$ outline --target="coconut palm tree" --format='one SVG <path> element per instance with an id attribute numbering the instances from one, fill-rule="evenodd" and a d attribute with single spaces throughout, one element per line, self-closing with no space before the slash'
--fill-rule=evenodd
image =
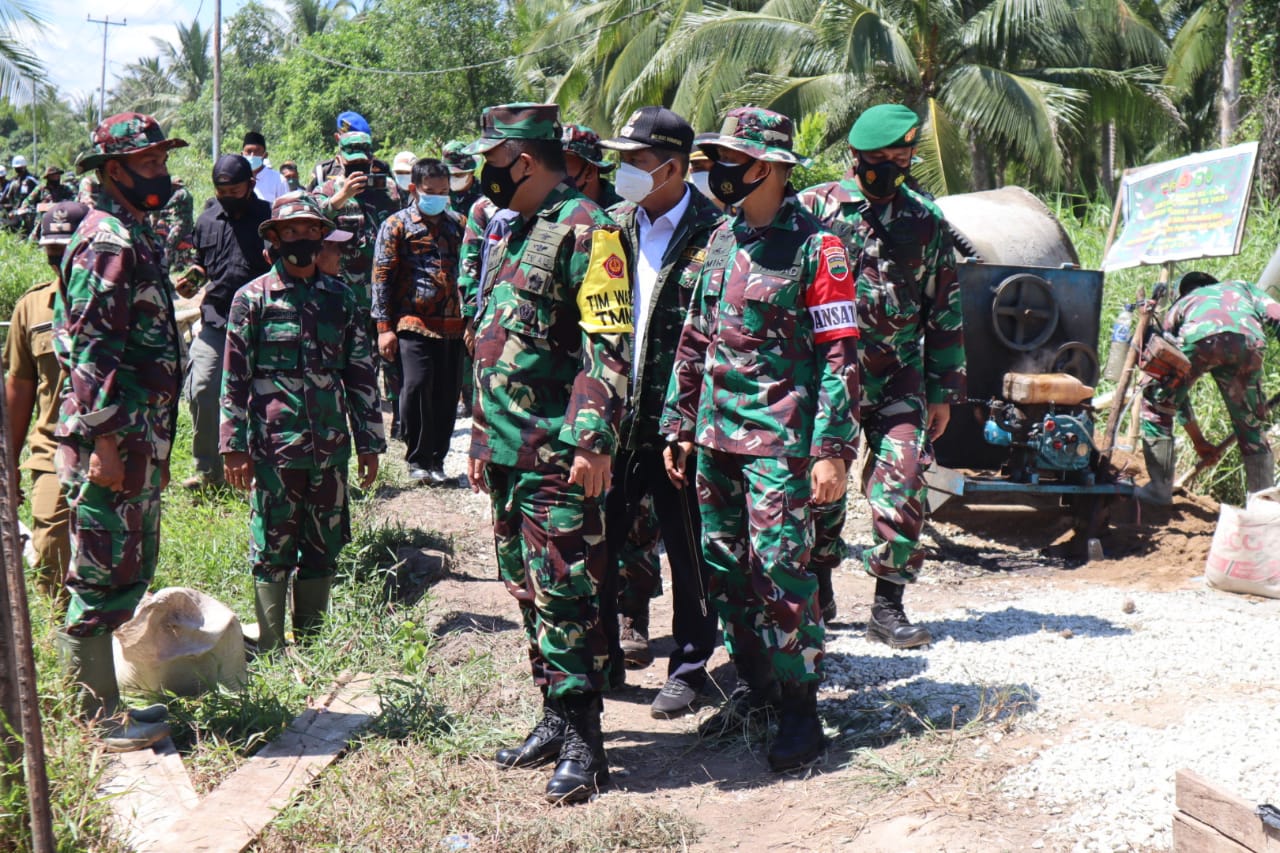
<path id="1" fill-rule="evenodd" d="M 169 126 L 177 116 L 178 109 L 186 98 L 178 82 L 173 77 L 172 66 L 166 67 L 159 56 L 142 58 L 126 67 L 111 94 L 112 111 L 136 110 L 153 116 L 163 126 Z"/>
<path id="2" fill-rule="evenodd" d="M 0 0 L 0 97 L 12 99 L 24 88 L 29 91 L 32 80 L 44 80 L 44 71 L 41 62 L 21 41 L 16 32 L 16 27 L 24 24 L 43 29 L 43 19 L 35 12 L 35 5 L 27 0 Z"/>
<path id="3" fill-rule="evenodd" d="M 353 0 L 285 0 L 285 14 L 291 24 L 293 37 L 298 40 L 327 31 L 336 23 L 359 11 Z"/>
<path id="4" fill-rule="evenodd" d="M 177 40 L 172 42 L 157 38 L 152 38 L 168 73 L 180 88 L 184 98 L 190 102 L 198 99 L 206 81 L 212 77 L 213 65 L 210 49 L 211 31 L 202 28 L 198 20 L 193 20 L 189 26 L 177 23 Z"/>

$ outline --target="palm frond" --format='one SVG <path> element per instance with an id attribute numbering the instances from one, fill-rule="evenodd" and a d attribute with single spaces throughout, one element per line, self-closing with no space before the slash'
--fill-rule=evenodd
<path id="1" fill-rule="evenodd" d="M 912 171 L 926 188 L 935 195 L 949 195 L 966 191 L 969 186 L 968 174 L 964 167 L 967 160 L 967 147 L 959 126 L 953 122 L 937 99 L 929 98 L 926 103 L 924 126 L 917 152 L 922 162 L 913 167 Z"/>

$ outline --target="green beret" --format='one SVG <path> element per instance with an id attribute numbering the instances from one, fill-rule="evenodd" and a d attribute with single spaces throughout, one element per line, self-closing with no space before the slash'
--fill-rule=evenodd
<path id="1" fill-rule="evenodd" d="M 915 146 L 919 139 L 919 119 L 913 110 L 901 104 L 880 104 L 865 110 L 854 123 L 848 135 L 848 144 L 858 151 L 872 151 L 885 148 Z"/>

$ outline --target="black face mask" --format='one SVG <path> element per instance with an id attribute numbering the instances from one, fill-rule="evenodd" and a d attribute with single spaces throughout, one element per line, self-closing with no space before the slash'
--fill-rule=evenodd
<path id="1" fill-rule="evenodd" d="M 118 183 L 116 185 L 121 193 L 132 206 L 145 211 L 153 211 L 162 209 L 173 195 L 172 179 L 167 173 L 156 177 L 147 178 L 130 169 L 126 162 L 121 161 L 121 166 L 133 181 L 133 186 L 126 187 Z"/>
<path id="2" fill-rule="evenodd" d="M 482 192 L 487 198 L 499 208 L 507 209 L 519 187 L 529 178 L 528 173 L 518 181 L 512 180 L 511 171 L 517 160 L 505 167 L 498 167 L 486 162 L 482 169 L 480 177 Z"/>
<path id="3" fill-rule="evenodd" d="M 709 171 L 709 183 L 712 193 L 725 205 L 737 205 L 763 183 L 764 177 L 748 183 L 744 179 L 745 173 L 755 164 L 754 159 L 744 163 L 735 165 L 724 161 L 715 161 Z"/>
<path id="4" fill-rule="evenodd" d="M 884 199 L 893 197 L 905 180 L 907 172 L 890 159 L 876 165 L 868 164 L 860 158 L 855 170 L 865 194 L 875 198 Z"/>
<path id="5" fill-rule="evenodd" d="M 306 267 L 314 263 L 315 257 L 322 248 L 324 242 L 320 239 L 300 239 L 302 240 L 282 241 L 279 250 L 280 256 L 289 264 L 299 267 Z"/>
<path id="6" fill-rule="evenodd" d="M 238 217 L 246 211 L 249 205 L 251 195 L 236 197 L 219 197 L 218 201 L 226 213 L 233 217 Z"/>

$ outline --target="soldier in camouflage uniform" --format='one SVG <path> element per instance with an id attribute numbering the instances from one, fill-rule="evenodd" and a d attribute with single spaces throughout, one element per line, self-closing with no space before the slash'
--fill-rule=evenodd
<path id="1" fill-rule="evenodd" d="M 174 178 L 173 183 L 174 191 L 169 201 L 161 210 L 152 212 L 149 216 L 151 227 L 162 247 L 162 270 L 173 280 L 189 281 L 191 269 L 197 262 L 194 238 L 193 198 L 181 178 Z M 179 296 L 188 297 L 194 294 L 194 282 L 183 285 L 179 292 Z"/>
<path id="2" fill-rule="evenodd" d="M 675 350 L 693 289 L 705 262 L 708 242 L 723 218 L 712 202 L 684 181 L 695 132 L 687 121 L 668 109 L 655 106 L 635 110 L 619 136 L 601 144 L 620 153 L 619 187 L 628 198 L 609 210 L 627 240 L 633 264 L 635 334 L 632 347 L 631 390 L 624 412 L 617 472 L 606 506 L 607 538 L 611 545 L 611 565 L 620 574 L 619 594 L 604 604 L 618 603 L 620 647 L 628 664 L 648 665 L 653 655 L 648 651 L 649 596 L 659 583 L 653 513 L 645 504 L 654 506 L 672 574 L 672 637 L 676 645 L 668 661 L 668 680 L 650 707 L 654 717 L 666 718 L 691 710 L 706 680 L 706 663 L 716 646 L 716 616 L 707 598 L 708 569 L 701 556 L 697 495 L 690 481 L 676 488 L 666 475 L 663 454 L 665 443 L 658 428 L 675 359 Z"/>
<path id="3" fill-rule="evenodd" d="M 66 378 L 57 430 L 57 467 L 71 513 L 72 559 L 66 582 L 70 598 L 62 644 L 72 680 L 82 684 L 81 709 L 86 716 L 114 713 L 118 700 L 111 644 L 111 632 L 130 618 L 154 575 L 159 548 L 161 490 L 167 485 L 182 371 L 180 344 L 170 288 L 160 270 L 160 248 L 145 220 L 148 212 L 162 209 L 173 190 L 166 164 L 169 149 L 187 144 L 181 139 L 166 139 L 153 118 L 133 112 L 109 116 L 93 131 L 92 148 L 77 160 L 77 171 L 96 169 L 100 190 L 67 249 L 63 264 L 63 283 L 55 308 L 55 350 Z M 167 734 L 162 707 L 114 721 L 104 734 L 109 749 L 128 749 L 148 745 Z"/>
<path id="4" fill-rule="evenodd" d="M 1245 472 L 1247 493 L 1272 487 L 1274 480 L 1274 460 L 1263 422 L 1265 415 L 1262 374 L 1267 331 L 1280 338 L 1280 304 L 1254 285 L 1238 280 L 1220 282 L 1204 272 L 1188 272 L 1178 280 L 1179 297 L 1166 314 L 1163 325 L 1164 333 L 1190 362 L 1190 373 L 1184 380 L 1145 380 L 1141 409 L 1143 449 L 1150 483 L 1136 491 L 1141 500 L 1158 505 L 1170 505 L 1175 461 L 1173 433 L 1174 418 L 1187 431 L 1201 460 L 1216 461 L 1220 451 L 1202 435 L 1189 399 L 1193 384 L 1206 373 L 1212 374 L 1221 394 L 1239 444 Z"/>
<path id="5" fill-rule="evenodd" d="M 702 519 L 704 557 L 712 569 L 711 596 L 725 629 L 725 643 L 742 682 L 725 707 L 702 727 L 705 733 L 736 727 L 760 710 L 780 709 L 779 729 L 767 757 L 775 772 L 801 767 L 821 755 L 825 742 L 817 710 L 817 688 L 821 679 L 825 631 L 817 596 L 818 580 L 807 569 L 812 538 L 811 505 L 833 503 L 844 495 L 848 463 L 856 456 L 858 380 L 854 279 L 844 246 L 799 204 L 789 183 L 792 167 L 803 160 L 791 150 L 794 126 L 786 116 L 751 107 L 729 110 L 719 134 L 698 136 L 699 147 L 713 160 L 709 184 L 721 201 L 739 210 L 712 235 L 679 341 L 661 430 L 676 447 L 667 449 L 673 483 L 683 485 L 685 461 L 697 444 L 697 487 Z"/>
<path id="6" fill-rule="evenodd" d="M 38 238 L 38 232 L 40 207 L 73 200 L 75 194 L 72 188 L 62 183 L 63 170 L 59 166 L 49 165 L 44 172 L 45 183 L 35 189 L 22 201 L 20 209 L 29 224 L 30 239 L 34 240 Z"/>
<path id="7" fill-rule="evenodd" d="M 322 209 L 334 222 L 337 227 L 354 235 L 354 239 L 343 244 L 343 279 L 356 295 L 363 316 L 370 317 L 368 333 L 371 341 L 376 340 L 377 334 L 371 315 L 371 280 L 377 236 L 383 222 L 400 209 L 397 189 L 390 181 L 385 190 L 369 186 L 370 169 L 374 167 L 371 138 L 367 132 L 349 131 L 339 135 L 338 161 L 345 171 L 344 176 L 330 177 L 314 191 Z M 398 431 L 398 390 L 401 384 L 401 375 L 398 363 L 377 358 L 376 366 L 382 372 L 384 388 L 393 414 L 393 435 Z"/>
<path id="8" fill-rule="evenodd" d="M 475 366 L 476 395 L 468 476 L 473 487 L 491 494 L 499 573 L 520 606 L 535 680 L 544 695 L 544 716 L 522 745 L 496 754 L 500 766 L 519 766 L 560 759 L 545 792 L 552 802 L 581 802 L 609 780 L 600 722 L 602 693 L 608 682 L 608 642 L 600 617 L 599 586 L 607 565 L 603 505 L 627 380 L 631 293 L 626 257 L 618 229 L 601 208 L 567 184 L 556 105 L 513 104 L 487 108 L 482 116 L 483 136 L 466 151 L 485 155 L 481 188 L 497 208 L 514 211 L 518 217 L 500 238 L 491 242 L 476 305 Z"/>
<path id="9" fill-rule="evenodd" d="M 326 612 L 337 556 L 350 537 L 347 477 L 352 439 L 354 435 L 361 488 L 368 488 L 376 477 L 379 455 L 385 448 L 366 313 L 344 282 L 316 271 L 315 258 L 332 226 L 311 195 L 298 191 L 277 197 L 269 219 L 258 229 L 281 256 L 270 272 L 244 285 L 234 296 L 227 325 L 220 442 L 228 484 L 251 491 L 251 556 L 261 653 L 283 645 L 285 604 L 289 576 L 293 574 L 293 628 L 298 639 L 314 635 Z"/>
<path id="10" fill-rule="evenodd" d="M 452 139 L 442 147 L 442 159 L 450 169 L 450 185 L 451 207 L 460 217 L 464 225 L 464 237 L 459 259 L 459 295 L 464 304 L 468 293 L 474 293 L 479 262 L 478 247 L 488 221 L 488 215 L 492 205 L 480 192 L 474 175 L 479 162 L 475 156 L 462 153 L 466 143 Z M 463 417 L 471 417 L 474 391 L 471 341 L 462 348 L 460 362 L 460 398 L 457 414 Z M 473 209 L 477 210 L 477 219 L 474 225 L 469 222 Z M 464 321 L 471 318 L 464 312 Z"/>
<path id="11" fill-rule="evenodd" d="M 875 597 L 866 637 L 901 649 L 931 643 L 930 631 L 907 620 L 902 603 L 904 584 L 914 581 L 922 561 L 918 543 L 923 521 L 923 471 L 929 461 L 929 442 L 942 434 L 949 420 L 950 404 L 964 401 L 966 388 L 960 297 L 949 233 L 937 208 L 905 187 L 900 149 L 912 149 L 918 136 L 918 119 L 910 109 L 897 105 L 880 105 L 863 112 L 848 135 L 855 165 L 844 179 L 806 189 L 800 202 L 846 242 L 856 270 L 859 320 L 861 327 L 861 420 L 869 453 L 861 481 L 873 515 L 873 545 L 861 552 L 865 570 L 876 578 Z M 830 590 L 830 573 L 843 557 L 844 502 L 816 515 L 813 566 Z M 827 605 L 834 612 L 834 597 L 828 593 Z"/>
<path id="12" fill-rule="evenodd" d="M 624 200 L 603 176 L 612 172 L 617 165 L 605 159 L 599 136 L 589 127 L 579 124 L 564 125 L 562 140 L 566 164 L 570 181 L 580 192 L 606 209 Z"/>
<path id="13" fill-rule="evenodd" d="M 450 173 L 450 188 L 451 208 L 465 220 L 469 215 L 472 208 L 482 195 L 475 179 L 475 171 L 479 164 L 475 156 L 463 153 L 466 144 L 458 140 L 452 140 L 443 145 L 441 159 L 448 166 Z"/>

